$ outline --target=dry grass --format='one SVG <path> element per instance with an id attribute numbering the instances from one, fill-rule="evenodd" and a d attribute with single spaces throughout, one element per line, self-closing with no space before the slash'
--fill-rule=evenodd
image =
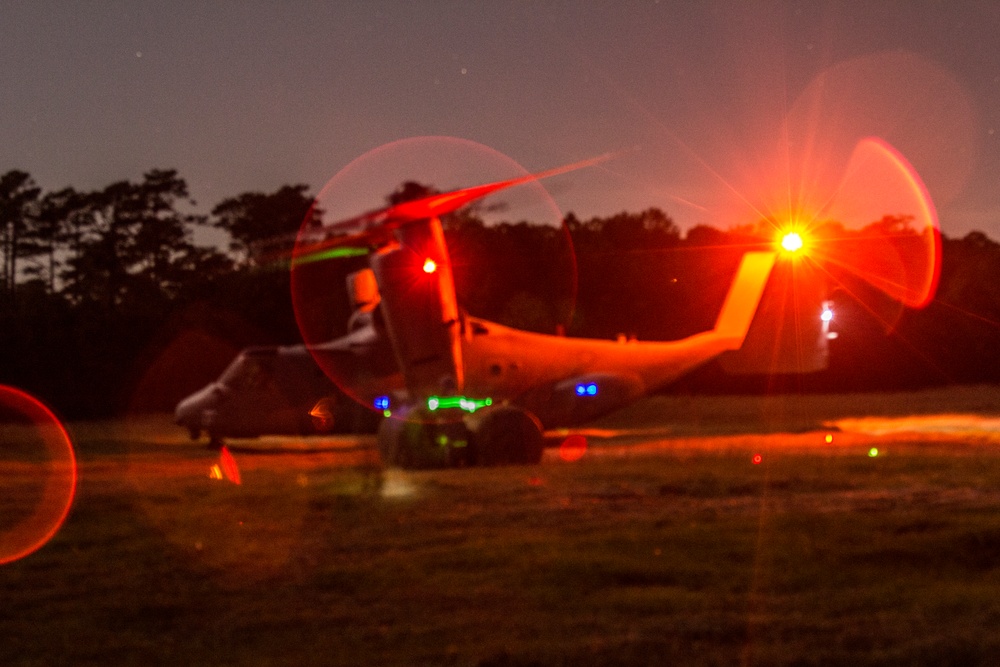
<path id="1" fill-rule="evenodd" d="M 666 428 L 667 434 L 594 439 L 584 459 L 566 463 L 551 449 L 539 467 L 409 473 L 381 470 L 369 449 L 347 441 L 329 441 L 322 452 L 289 455 L 236 452 L 242 485 L 210 478 L 219 455 L 195 447 L 158 420 L 76 425 L 72 430 L 80 459 L 80 488 L 70 518 L 52 541 L 35 554 L 0 568 L 0 664 L 340 664 L 417 665 L 892 664 L 986 664 L 1000 651 L 1000 513 L 1000 449 L 992 440 L 945 433 L 874 435 L 807 428 L 851 416 L 911 414 L 921 397 L 877 397 L 884 409 L 872 411 L 873 397 L 803 397 L 758 403 L 729 398 L 658 398 L 603 423 L 602 428 Z M 951 412 L 996 412 L 996 391 L 981 388 L 925 397 L 924 404 Z M 16 505 L 20 487 L 4 484 L 5 500 Z"/>

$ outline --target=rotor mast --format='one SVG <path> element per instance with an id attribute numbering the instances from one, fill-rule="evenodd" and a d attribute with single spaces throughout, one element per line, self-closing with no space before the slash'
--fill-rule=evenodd
<path id="1" fill-rule="evenodd" d="M 382 312 L 405 383 L 413 398 L 423 400 L 433 395 L 461 393 L 465 383 L 461 343 L 461 325 L 451 266 L 440 219 L 433 217 L 400 226 L 394 230 L 395 241 L 376 251 L 369 260 L 382 296 Z"/>

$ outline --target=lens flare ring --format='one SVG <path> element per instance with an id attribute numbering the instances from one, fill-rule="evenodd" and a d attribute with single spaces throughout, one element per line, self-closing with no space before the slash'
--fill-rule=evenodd
<path id="1" fill-rule="evenodd" d="M 422 136 L 388 143 L 357 158 L 334 175 L 320 191 L 314 204 L 327 220 L 347 220 L 378 204 L 381 198 L 408 179 L 418 178 L 435 187 L 448 188 L 528 177 L 532 173 L 508 156 L 475 141 L 443 136 Z M 292 303 L 297 325 L 304 341 L 310 345 L 318 345 L 334 339 L 341 324 L 333 320 L 330 314 L 336 312 L 339 295 L 331 293 L 330 282 L 342 280 L 335 265 L 321 261 L 297 263 L 301 248 L 297 239 L 290 278 Z M 480 212 L 487 225 L 508 218 L 507 206 L 537 223 L 561 229 L 563 251 L 552 262 L 566 269 L 559 273 L 563 282 L 559 290 L 566 296 L 563 317 L 566 324 L 571 320 L 577 289 L 576 255 L 562 213 L 545 187 L 533 179 L 503 192 L 502 204 L 493 211 L 487 203 Z M 384 385 L 375 386 L 358 379 L 349 367 L 328 356 L 312 353 L 321 370 L 346 394 L 365 407 L 372 407 L 374 399 L 388 390 Z M 449 248 L 456 286 L 474 282 L 482 271 L 456 248 Z M 414 283 L 442 270 L 441 262 L 418 253 Z"/>
<path id="2" fill-rule="evenodd" d="M 940 277 L 941 243 L 938 217 L 929 192 L 913 166 L 889 143 L 877 137 L 867 137 L 858 142 L 847 164 L 842 181 L 810 226 L 809 256 L 816 263 L 831 271 L 845 272 L 863 280 L 907 307 L 922 308 L 932 300 Z"/>
<path id="3" fill-rule="evenodd" d="M 4 495 L 9 495 L 15 507 L 20 499 L 17 492 L 27 491 L 26 496 L 39 496 L 23 518 L 10 524 L 10 516 L 0 517 L 0 564 L 9 563 L 27 556 L 44 546 L 58 531 L 65 521 L 73 502 L 77 484 L 77 464 L 70 436 L 61 422 L 44 404 L 25 392 L 9 386 L 0 385 L 0 406 L 4 413 L 14 413 L 17 419 L 7 419 L 0 427 L 9 430 L 3 439 L 5 445 L 0 462 L 1 477 L 5 479 Z M 31 450 L 37 445 L 38 439 L 42 442 L 49 459 L 39 466 L 37 452 Z M 27 450 L 22 453 L 17 450 L 18 445 Z M 28 424 L 27 429 L 20 426 L 24 421 Z M 30 488 L 40 486 L 40 491 Z"/>

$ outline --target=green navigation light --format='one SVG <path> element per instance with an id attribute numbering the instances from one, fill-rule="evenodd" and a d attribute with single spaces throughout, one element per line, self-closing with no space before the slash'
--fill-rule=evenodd
<path id="1" fill-rule="evenodd" d="M 291 263 L 293 267 L 325 260 L 330 259 L 362 256 L 369 253 L 369 248 L 365 247 L 364 248 L 358 247 L 345 246 L 332 248 L 303 255 L 294 258 Z"/>
<path id="2" fill-rule="evenodd" d="M 427 406 L 429 410 L 434 411 L 441 409 L 452 409 L 457 408 L 472 413 L 481 408 L 492 405 L 492 398 L 477 399 L 460 396 L 454 397 L 446 397 L 430 396 L 427 401 Z"/>

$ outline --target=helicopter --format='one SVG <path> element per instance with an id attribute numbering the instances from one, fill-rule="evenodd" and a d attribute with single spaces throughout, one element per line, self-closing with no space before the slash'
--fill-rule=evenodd
<path id="1" fill-rule="evenodd" d="M 322 377 L 335 378 L 338 390 L 383 416 L 377 430 L 378 449 L 385 465 L 406 468 L 431 468 L 537 464 L 543 456 L 546 430 L 580 425 L 632 403 L 714 358 L 729 372 L 813 372 L 827 366 L 831 314 L 828 274 L 806 261 L 814 241 L 825 235 L 796 223 L 770 225 L 771 237 L 744 252 L 712 328 L 674 341 L 602 340 L 529 332 L 470 315 L 459 304 L 441 217 L 490 194 L 580 167 L 572 165 L 540 173 L 426 196 L 375 210 L 340 222 L 304 229 L 295 238 L 291 266 L 344 255 L 345 250 L 363 249 L 368 266 L 347 276 L 347 290 L 353 310 L 347 335 L 314 344 L 244 351 L 218 381 L 180 402 L 174 417 L 195 436 L 206 429 L 215 444 L 226 435 L 253 436 L 267 427 L 247 428 L 247 413 L 269 413 L 265 397 L 247 401 L 249 367 L 269 359 L 272 378 L 311 377 L 311 391 L 304 380 L 290 382 L 305 397 L 297 402 L 297 432 L 317 431 L 332 413 L 336 391 Z M 929 232 L 907 232 L 900 238 L 938 244 L 935 216 Z M 868 281 L 892 293 L 891 285 L 878 274 Z M 854 236 L 847 245 L 853 257 L 860 246 Z"/>

